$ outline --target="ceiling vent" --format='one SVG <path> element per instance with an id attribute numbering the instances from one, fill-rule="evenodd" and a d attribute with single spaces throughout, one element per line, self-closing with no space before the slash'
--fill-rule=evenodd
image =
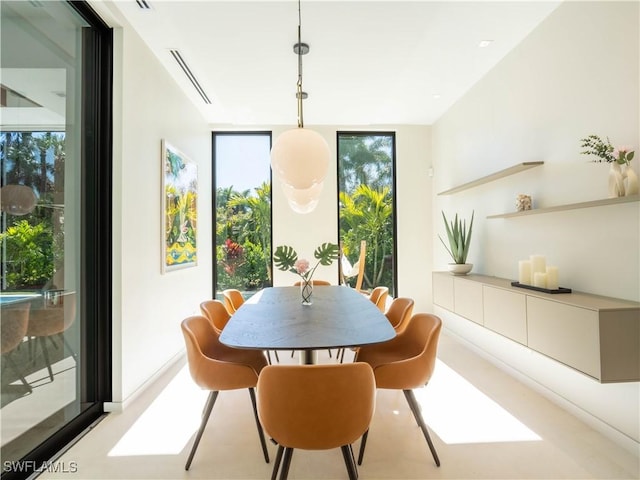
<path id="1" fill-rule="evenodd" d="M 173 50 L 173 49 L 169 51 L 192 84 L 198 93 L 202 98 L 207 105 L 212 103 L 197 80 L 189 67 L 186 63 L 178 50 Z"/>
<path id="2" fill-rule="evenodd" d="M 149 4 L 146 0 L 136 0 L 136 2 L 141 10 L 151 10 L 151 6 Z"/>

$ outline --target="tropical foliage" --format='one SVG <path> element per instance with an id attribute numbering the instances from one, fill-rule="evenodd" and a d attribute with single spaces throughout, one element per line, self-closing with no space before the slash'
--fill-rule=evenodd
<path id="1" fill-rule="evenodd" d="M 271 212 L 270 185 L 265 182 L 254 189 L 253 193 L 249 190 L 238 192 L 231 187 L 216 189 L 216 248 L 217 270 L 217 289 L 235 288 L 243 290 L 252 290 L 271 285 L 271 251 L 270 247 L 271 229 Z"/>
<path id="2" fill-rule="evenodd" d="M 363 288 L 368 289 L 378 285 L 386 285 L 393 293 L 394 285 L 393 256 L 394 252 L 393 163 L 394 138 L 392 134 L 371 134 L 367 133 L 345 134 L 341 133 L 338 137 L 339 238 L 343 253 L 353 262 L 358 258 L 361 241 L 365 240 L 367 245 Z M 235 288 L 246 291 L 272 285 L 271 214 L 270 184 L 264 183 L 254 188 L 243 190 L 235 189 L 229 182 L 216 189 L 216 290 Z M 296 261 L 301 261 L 296 252 L 281 246 L 273 254 L 274 267 L 313 275 L 313 263 L 305 268 L 304 262 L 296 266 Z M 226 174 L 222 168 L 219 180 L 234 176 Z M 238 158 L 234 165 L 245 165 L 245 158 Z M 242 151 L 236 142 L 234 152 Z M 348 281 L 355 285 L 355 276 Z"/>
<path id="3" fill-rule="evenodd" d="M 7 259 L 5 263 L 5 278 L 8 289 L 15 290 L 35 288 L 40 288 L 44 285 L 53 277 L 54 269 L 54 259 L 51 227 L 42 222 L 33 225 L 27 220 L 20 220 L 0 235 L 0 242 L 3 246 Z"/>
<path id="4" fill-rule="evenodd" d="M 32 188 L 38 198 L 38 207 L 32 213 L 22 216 L 4 215 L 3 230 L 0 234 L 0 253 L 3 259 L 2 290 L 36 289 L 41 288 L 50 281 L 57 267 L 63 263 L 64 216 L 62 209 L 64 186 L 65 147 L 64 133 L 54 132 L 0 132 L 0 157 L 2 161 L 2 185 L 17 184 Z"/>
<path id="5" fill-rule="evenodd" d="M 343 252 L 350 260 L 358 257 L 361 240 L 367 241 L 363 288 L 370 289 L 376 286 L 388 286 L 394 292 L 393 264 L 392 260 L 394 247 L 393 218 L 393 189 L 392 137 L 388 135 L 358 135 L 339 135 L 339 226 Z"/>

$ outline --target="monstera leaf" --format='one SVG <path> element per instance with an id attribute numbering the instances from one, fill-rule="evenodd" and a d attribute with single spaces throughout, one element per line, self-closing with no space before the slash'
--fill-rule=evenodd
<path id="1" fill-rule="evenodd" d="M 273 257 L 275 266 L 280 270 L 285 271 L 291 271 L 295 273 L 294 265 L 298 258 L 296 251 L 292 247 L 284 245 L 285 246 L 279 246 L 277 247 Z"/>
<path id="2" fill-rule="evenodd" d="M 318 265 L 328 266 L 332 264 L 334 260 L 339 259 L 339 245 L 326 242 L 317 247 L 314 253 L 315 260 L 318 260 L 314 267 L 306 271 L 296 271 L 296 263 L 299 259 L 297 252 L 291 246 L 283 245 L 276 248 L 273 256 L 275 267 L 282 271 L 287 271 L 298 274 L 304 278 L 310 279 Z M 300 262 L 304 262 L 301 258 Z"/>
<path id="3" fill-rule="evenodd" d="M 314 253 L 314 257 L 318 260 L 320 264 L 324 266 L 328 266 L 332 264 L 335 259 L 336 261 L 339 257 L 339 246 L 336 244 L 328 243 L 324 243 L 316 249 Z"/>

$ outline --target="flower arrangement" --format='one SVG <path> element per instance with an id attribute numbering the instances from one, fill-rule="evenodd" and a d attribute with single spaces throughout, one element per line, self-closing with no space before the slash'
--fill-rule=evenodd
<path id="1" fill-rule="evenodd" d="M 314 250 L 314 257 L 318 262 L 311 268 L 310 262 L 305 259 L 299 258 L 295 250 L 289 246 L 278 246 L 274 254 L 274 262 L 276 267 L 282 271 L 287 271 L 297 274 L 304 282 L 310 282 L 316 269 L 319 265 L 328 266 L 332 264 L 334 260 L 337 260 L 339 256 L 339 248 L 337 244 L 329 243 L 323 243 Z"/>
<path id="2" fill-rule="evenodd" d="M 474 215 L 474 211 L 472 214 L 468 229 L 467 228 L 466 220 L 459 219 L 456 213 L 454 220 L 450 222 L 447 219 L 443 211 L 442 213 L 448 238 L 449 247 L 439 235 L 441 241 L 454 261 L 455 264 L 465 264 L 469 249 L 472 231 Z"/>
<path id="3" fill-rule="evenodd" d="M 607 136 L 606 143 L 603 139 L 596 135 L 589 135 L 581 140 L 581 147 L 586 149 L 580 153 L 598 157 L 598 160 L 593 160 L 596 162 L 604 162 L 611 163 L 615 162 L 621 165 L 625 164 L 629 166 L 629 162 L 634 158 L 634 152 L 628 147 L 620 147 L 615 149 Z"/>

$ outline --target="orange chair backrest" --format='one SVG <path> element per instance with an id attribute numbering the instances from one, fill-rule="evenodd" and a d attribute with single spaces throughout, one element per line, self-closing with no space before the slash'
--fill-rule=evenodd
<path id="1" fill-rule="evenodd" d="M 232 348 L 220 343 L 218 334 L 211 323 L 205 316 L 195 315 L 182 320 L 181 327 L 185 341 L 189 369 L 194 382 L 202 388 L 210 390 L 229 390 L 252 387 L 256 385 L 259 372 L 267 363 L 261 352 L 250 350 L 244 351 Z"/>
<path id="2" fill-rule="evenodd" d="M 245 300 L 242 294 L 239 290 L 235 289 L 227 289 L 222 292 L 223 296 L 224 304 L 230 314 L 232 314 L 243 304 Z"/>
<path id="3" fill-rule="evenodd" d="M 49 336 L 64 332 L 73 324 L 76 318 L 77 306 L 77 296 L 75 292 L 65 292 L 55 296 L 55 304 L 50 304 L 44 305 L 40 308 L 32 308 L 29 315 L 29 320 L 27 332 L 27 336 Z"/>
<path id="4" fill-rule="evenodd" d="M 386 310 L 386 301 L 388 297 L 389 288 L 384 286 L 378 286 L 373 289 L 370 294 L 369 299 L 378 307 L 380 311 L 384 313 Z"/>
<path id="5" fill-rule="evenodd" d="M 28 325 L 31 302 L 19 302 L 21 303 L 6 305 L 2 306 L 0 314 L 1 352 L 2 354 L 10 352 L 18 346 L 23 340 L 26 334 Z"/>
<path id="6" fill-rule="evenodd" d="M 411 316 L 413 311 L 414 303 L 413 299 L 404 297 L 394 298 L 385 314 L 391 324 L 398 333 L 405 328 L 407 322 Z"/>
<path id="7" fill-rule="evenodd" d="M 319 450 L 335 448 L 352 443 L 356 440 L 368 429 L 375 407 L 375 381 L 371 367 L 365 363 L 301 365 L 272 365 L 264 368 L 260 375 L 257 388 L 259 418 L 265 431 L 283 447 Z"/>
<path id="8" fill-rule="evenodd" d="M 393 389 L 411 389 L 423 386 L 430 380 L 435 367 L 438 343 L 442 325 L 441 319 L 434 315 L 426 313 L 417 313 L 410 318 L 403 332 L 399 333 L 396 338 L 390 341 L 390 346 L 395 353 L 397 361 L 377 365 L 375 372 L 376 380 L 378 388 Z"/>
<path id="9" fill-rule="evenodd" d="M 331 282 L 324 280 L 312 280 L 311 283 L 314 286 L 330 286 L 331 284 Z M 298 281 L 293 284 L 295 286 L 301 286 L 302 282 L 303 281 Z"/>
<path id="10" fill-rule="evenodd" d="M 204 301 L 200 305 L 200 309 L 203 316 L 207 317 L 219 334 L 223 330 L 230 318 L 230 314 L 221 300 L 214 299 Z"/>

